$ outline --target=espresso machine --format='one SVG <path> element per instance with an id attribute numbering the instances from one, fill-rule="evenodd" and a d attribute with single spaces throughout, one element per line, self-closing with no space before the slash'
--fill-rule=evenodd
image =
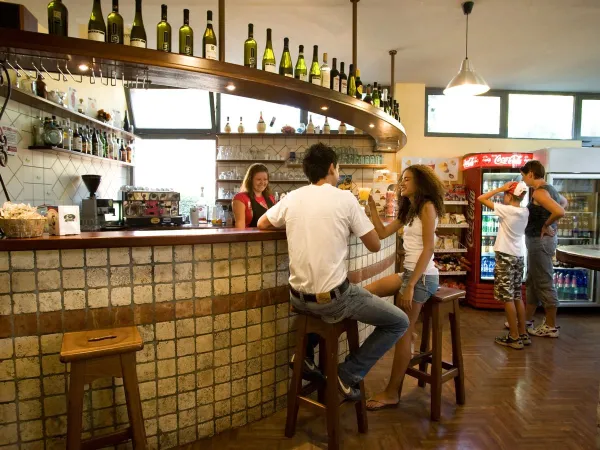
<path id="1" fill-rule="evenodd" d="M 99 231 L 107 225 L 105 215 L 109 214 L 114 215 L 115 211 L 112 199 L 100 199 L 96 197 L 96 193 L 101 181 L 101 175 L 82 175 L 82 179 L 90 194 L 89 198 L 82 200 L 81 219 L 81 231 Z"/>
<path id="2" fill-rule="evenodd" d="M 122 200 L 123 216 L 126 226 L 130 228 L 142 228 L 158 226 L 175 226 L 183 224 L 183 218 L 179 212 L 179 206 L 181 199 L 180 193 L 176 192 L 171 189 L 160 189 L 144 187 L 124 186 L 122 189 Z"/>

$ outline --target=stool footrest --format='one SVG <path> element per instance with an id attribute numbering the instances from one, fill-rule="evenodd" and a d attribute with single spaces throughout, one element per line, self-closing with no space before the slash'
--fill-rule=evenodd
<path id="1" fill-rule="evenodd" d="M 410 365 L 415 365 L 420 363 L 424 359 L 428 359 L 430 363 L 433 353 L 432 351 L 427 351 L 429 352 L 425 352 L 417 354 L 412 357 L 410 361 Z"/>
<path id="2" fill-rule="evenodd" d="M 326 406 L 310 398 L 302 396 L 298 396 L 298 402 L 301 406 L 305 406 L 315 410 L 319 412 L 322 412 L 326 411 Z"/>
<path id="3" fill-rule="evenodd" d="M 112 433 L 92 438 L 82 441 L 81 446 L 82 450 L 94 450 L 103 448 L 130 440 L 132 437 L 132 431 L 131 426 L 127 428 L 118 430 Z"/>
<path id="4" fill-rule="evenodd" d="M 459 376 L 459 372 L 457 368 L 452 367 L 452 368 L 448 370 L 442 374 L 442 383 L 444 383 Z"/>
<path id="5" fill-rule="evenodd" d="M 310 383 L 302 387 L 302 388 L 299 395 L 304 396 L 302 397 L 307 397 L 324 385 L 324 382 L 310 382 Z"/>
<path id="6" fill-rule="evenodd" d="M 431 375 L 426 372 L 410 367 L 406 369 L 406 375 L 412 376 L 413 377 L 420 381 L 422 381 L 426 383 L 431 384 Z"/>

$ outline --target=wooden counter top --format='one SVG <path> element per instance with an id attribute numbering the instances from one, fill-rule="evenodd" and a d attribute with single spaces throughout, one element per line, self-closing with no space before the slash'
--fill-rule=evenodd
<path id="1" fill-rule="evenodd" d="M 581 267 L 593 270 L 600 270 L 600 245 L 574 245 L 572 246 L 559 246 L 556 252 L 556 256 L 559 261 L 578 267 Z"/>
<path id="2" fill-rule="evenodd" d="M 65 249 L 109 248 L 128 247 L 184 245 L 279 240 L 286 239 L 286 231 L 261 231 L 257 229 L 251 229 L 239 230 L 231 228 L 212 228 L 208 229 L 185 229 L 169 230 L 131 231 L 83 232 L 79 235 L 61 236 L 50 236 L 46 234 L 41 238 L 19 239 L 0 239 L 0 251 L 48 250 Z"/>

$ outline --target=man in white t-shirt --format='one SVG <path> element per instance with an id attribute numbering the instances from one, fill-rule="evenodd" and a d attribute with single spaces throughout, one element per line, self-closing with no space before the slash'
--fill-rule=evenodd
<path id="1" fill-rule="evenodd" d="M 523 182 L 519 183 L 512 181 L 498 188 L 481 195 L 478 199 L 481 203 L 491 209 L 500 222 L 494 247 L 495 255 L 494 282 L 494 298 L 504 304 L 509 330 L 507 334 L 494 338 L 497 344 L 517 349 L 523 349 L 525 345 L 531 345 L 531 340 L 526 330 L 525 313 L 521 292 L 524 267 L 524 237 L 529 215 L 528 209 L 520 205 L 527 191 L 527 187 Z M 493 202 L 490 198 L 504 191 L 503 204 Z"/>
<path id="2" fill-rule="evenodd" d="M 285 228 L 287 234 L 290 275 L 290 301 L 296 309 L 318 315 L 326 322 L 335 323 L 347 318 L 376 326 L 375 330 L 365 341 L 356 353 L 350 354 L 343 363 L 338 366 L 338 389 L 346 399 L 357 400 L 360 396 L 358 385 L 375 363 L 391 348 L 407 329 L 409 324 L 408 317 L 403 311 L 360 287 L 348 283 L 346 261 L 348 249 L 348 239 L 351 233 L 360 238 L 369 251 L 377 252 L 381 245 L 376 231 L 351 192 L 335 188 L 339 175 L 336 153 L 329 147 L 320 143 L 310 147 L 303 161 L 303 169 L 311 184 L 291 192 L 258 220 L 259 229 Z M 309 336 L 309 343 L 303 369 L 303 375 L 315 373 L 314 348 L 318 342 L 318 336 Z"/>

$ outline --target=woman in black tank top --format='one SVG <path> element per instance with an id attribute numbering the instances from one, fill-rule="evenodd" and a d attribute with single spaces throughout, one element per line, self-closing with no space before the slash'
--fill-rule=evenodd
<path id="1" fill-rule="evenodd" d="M 556 338 L 560 335 L 556 322 L 556 314 L 559 301 L 553 278 L 554 273 L 553 258 L 556 249 L 557 241 L 556 235 L 557 221 L 565 215 L 564 207 L 568 204 L 555 188 L 544 181 L 545 169 L 540 162 L 536 160 L 527 162 L 521 170 L 523 180 L 533 191 L 530 202 L 527 206 L 529 213 L 528 223 L 525 231 L 526 243 L 528 255 L 527 261 L 526 298 L 527 302 L 526 315 L 526 325 L 528 333 L 535 336 L 550 337 Z M 539 327 L 533 327 L 533 317 L 537 308 L 541 303 L 545 310 L 545 319 Z"/>

